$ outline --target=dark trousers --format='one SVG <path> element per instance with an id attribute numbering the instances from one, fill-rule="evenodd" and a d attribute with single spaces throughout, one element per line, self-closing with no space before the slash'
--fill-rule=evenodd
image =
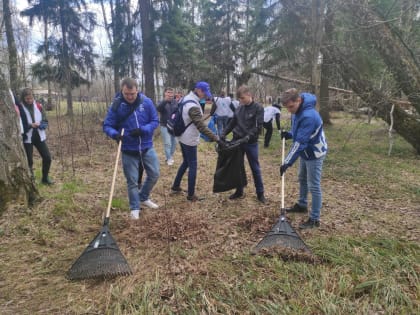
<path id="1" fill-rule="evenodd" d="M 258 152 L 258 143 L 254 143 L 252 144 L 242 144 L 241 147 L 243 151 L 243 155 L 246 155 L 250 167 L 252 171 L 253 178 L 256 191 L 257 195 L 264 192 L 264 188 L 262 178 L 261 170 L 258 158 L 259 153 Z M 243 192 L 243 187 L 237 187 L 238 192 Z"/>
<path id="2" fill-rule="evenodd" d="M 184 144 L 180 142 L 181 150 L 183 158 L 183 161 L 178 170 L 172 187 L 180 187 L 181 182 L 182 178 L 188 168 L 188 196 L 193 196 L 195 193 L 195 189 L 197 170 L 197 146 L 191 146 Z"/>
<path id="3" fill-rule="evenodd" d="M 264 141 L 264 147 L 268 147 L 271 140 L 272 135 L 273 131 L 272 120 L 268 121 L 270 122 L 265 122 L 264 121 L 263 126 L 266 130 Z"/>
<path id="4" fill-rule="evenodd" d="M 42 159 L 42 180 L 47 180 L 52 160 L 46 141 L 41 141 L 38 133 L 36 130 L 32 130 L 34 135 L 32 138 L 32 143 L 24 143 L 24 147 L 26 152 L 28 162 L 31 173 L 33 174 L 33 146 L 35 146 L 39 153 Z"/>

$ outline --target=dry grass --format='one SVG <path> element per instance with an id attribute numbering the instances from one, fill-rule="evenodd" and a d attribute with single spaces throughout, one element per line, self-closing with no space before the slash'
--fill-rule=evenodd
<path id="1" fill-rule="evenodd" d="M 386 157 L 378 147 L 386 145 L 386 139 L 379 140 L 375 133 L 374 150 L 368 151 L 372 146 L 368 132 L 360 132 L 361 138 L 346 138 L 346 121 L 340 116 L 335 119 L 336 125 L 326 129 L 331 151 L 326 163 L 323 183 L 324 203 L 320 229 L 301 232 L 301 236 L 323 263 L 313 265 L 300 262 L 284 262 L 278 255 L 252 256 L 250 250 L 276 222 L 279 216 L 279 139 L 274 134 L 271 148 L 261 151 L 261 163 L 268 204 L 262 205 L 257 202 L 249 170 L 246 197 L 238 201 L 227 200 L 228 193 L 212 194 L 212 179 L 217 157 L 212 144 L 200 144 L 197 194 L 206 198 L 202 202 L 192 203 L 186 201 L 185 195 L 170 196 L 169 190 L 181 157 L 178 149 L 175 166 L 165 166 L 160 136 L 156 136 L 156 148 L 161 160 L 161 176 L 150 197 L 161 206 L 158 210 L 144 209 L 138 222 L 128 220 L 128 205 L 124 178 L 119 168 L 111 216 L 111 232 L 134 272 L 133 276 L 104 281 L 71 282 L 64 278 L 66 271 L 100 229 L 101 217 L 108 198 L 116 145 L 102 135 L 98 125 L 67 124 L 59 120 L 51 120 L 48 143 L 54 155 L 52 175 L 57 184 L 52 187 L 39 186 L 44 200 L 31 210 L 15 204 L 0 219 L 0 314 L 250 314 L 335 314 L 414 313 L 419 310 L 418 295 L 419 253 L 420 193 L 414 188 L 419 185 L 420 167 L 418 159 L 403 142 L 397 142 L 394 149 L 406 152 L 406 156 Z M 294 203 L 297 193 L 296 166 L 287 172 L 285 201 L 289 204 Z M 367 155 L 376 157 L 368 165 L 354 163 L 357 140 Z M 380 169 L 379 160 L 399 163 L 391 173 Z M 300 215 L 291 215 L 289 219 L 294 227 L 305 218 Z M 366 170 L 362 176 L 355 176 L 361 167 Z M 377 177 L 385 180 L 375 180 L 369 172 L 377 172 Z M 360 128 L 376 129 L 384 127 L 375 125 Z M 360 151 L 356 157 L 367 163 Z M 360 122 L 347 123 L 351 129 Z M 38 158 L 37 175 L 40 167 Z"/>

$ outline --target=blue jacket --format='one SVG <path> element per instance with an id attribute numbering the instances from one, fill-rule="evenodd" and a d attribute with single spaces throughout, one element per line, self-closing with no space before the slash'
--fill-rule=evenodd
<path id="1" fill-rule="evenodd" d="M 316 104 L 316 96 L 309 93 L 301 93 L 302 102 L 297 112 L 292 117 L 292 129 L 289 133 L 289 135 L 293 140 L 292 146 L 284 162 L 285 165 L 291 166 L 299 156 L 306 160 L 311 160 L 319 158 L 327 154 L 327 144 L 323 128 L 323 122 L 318 112 L 315 108 Z"/>
<path id="2" fill-rule="evenodd" d="M 124 135 L 122 141 L 122 151 L 140 152 L 153 146 L 153 133 L 159 124 L 159 118 L 155 107 L 151 99 L 139 93 L 135 102 L 131 105 L 126 102 L 120 92 L 115 97 L 113 104 L 119 102 L 119 106 L 110 106 L 110 107 L 104 121 L 103 130 L 108 136 L 115 139 L 121 132 L 122 128 L 124 128 Z M 141 136 L 130 136 L 130 132 L 138 127 L 141 131 Z M 133 113 L 126 117 L 132 109 L 132 106 L 137 106 Z"/>

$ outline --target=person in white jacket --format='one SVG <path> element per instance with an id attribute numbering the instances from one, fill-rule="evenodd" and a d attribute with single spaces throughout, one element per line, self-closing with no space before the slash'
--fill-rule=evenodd
<path id="1" fill-rule="evenodd" d="M 21 99 L 23 112 L 20 112 L 20 116 L 25 115 L 25 119 L 21 119 L 27 122 L 27 126 L 24 126 L 25 133 L 24 140 L 24 145 L 31 174 L 33 175 L 33 146 L 35 146 L 39 153 L 42 159 L 42 176 L 41 183 L 47 185 L 52 185 L 53 181 L 49 177 L 49 172 L 52 161 L 51 156 L 46 141 L 46 129 L 48 126 L 48 120 L 41 104 L 35 101 L 32 90 L 29 88 L 24 88 L 21 93 Z"/>
<path id="2" fill-rule="evenodd" d="M 280 133 L 280 124 L 281 108 L 279 104 L 274 104 L 264 108 L 264 122 L 263 126 L 266 131 L 265 137 L 264 140 L 264 148 L 268 148 L 270 143 L 273 131 L 273 128 L 272 123 L 274 118 L 276 122 L 277 129 Z"/>
<path id="3" fill-rule="evenodd" d="M 188 168 L 188 191 L 187 200 L 193 202 L 202 200 L 195 193 L 198 160 L 197 157 L 197 148 L 200 138 L 200 131 L 212 141 L 217 142 L 221 145 L 219 137 L 212 132 L 206 125 L 204 122 L 202 109 L 200 105 L 200 99 L 212 98 L 210 86 L 207 82 L 201 81 L 196 83 L 194 89 L 179 101 L 183 104 L 182 117 L 186 126 L 188 126 L 178 139 L 180 144 L 183 160 L 179 167 L 171 189 L 173 194 L 182 192 L 182 188 L 180 186 L 183 177 Z"/>

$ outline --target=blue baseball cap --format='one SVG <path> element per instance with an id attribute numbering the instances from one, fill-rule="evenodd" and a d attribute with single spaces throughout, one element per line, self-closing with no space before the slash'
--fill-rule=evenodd
<path id="1" fill-rule="evenodd" d="M 210 89 L 210 84 L 204 81 L 200 81 L 196 83 L 195 88 L 201 89 L 205 95 L 209 98 L 213 97 L 212 96 Z"/>

